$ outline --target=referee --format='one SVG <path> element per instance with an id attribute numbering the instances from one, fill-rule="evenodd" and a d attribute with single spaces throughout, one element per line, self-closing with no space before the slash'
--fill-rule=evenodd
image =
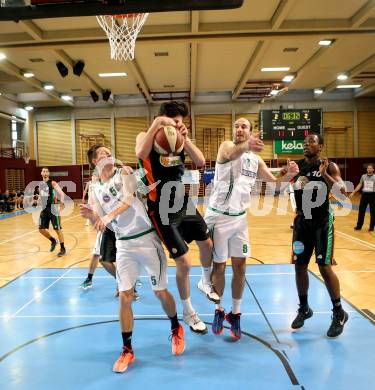
<path id="1" fill-rule="evenodd" d="M 358 218 L 356 226 L 353 228 L 356 230 L 361 230 L 364 222 L 365 214 L 368 204 L 370 208 L 370 224 L 369 231 L 374 231 L 375 223 L 375 185 L 374 164 L 368 164 L 367 169 L 367 173 L 361 176 L 360 182 L 354 190 L 349 197 L 352 198 L 356 192 L 358 192 L 362 187 L 362 193 L 359 206 Z"/>

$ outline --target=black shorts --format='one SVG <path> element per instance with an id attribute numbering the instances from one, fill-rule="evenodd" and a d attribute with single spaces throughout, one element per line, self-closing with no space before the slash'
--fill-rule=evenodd
<path id="1" fill-rule="evenodd" d="M 160 216 L 157 210 L 149 210 L 149 215 L 157 233 L 167 248 L 172 258 L 176 259 L 188 252 L 188 247 L 186 243 L 190 243 L 194 240 L 199 241 L 203 241 L 209 238 L 209 231 L 203 218 L 195 207 L 195 215 L 189 215 L 185 209 L 177 213 L 167 215 L 169 218 L 169 224 L 163 224 Z M 189 208 L 190 211 L 193 208 Z"/>
<path id="2" fill-rule="evenodd" d="M 40 214 L 39 221 L 39 229 L 49 229 L 49 223 L 51 222 L 52 225 L 54 230 L 58 230 L 62 229 L 61 222 L 61 217 L 58 215 L 54 215 L 59 213 L 57 207 L 51 206 L 54 207 L 55 212 L 53 214 L 51 209 L 52 208 L 47 206 L 47 207 L 42 210 Z"/>
<path id="3" fill-rule="evenodd" d="M 334 237 L 334 220 L 333 211 L 329 214 L 320 218 L 305 219 L 303 215 L 297 214 L 294 221 L 292 253 L 292 263 L 303 264 L 308 264 L 315 248 L 316 263 L 319 265 L 333 265 Z"/>
<path id="4" fill-rule="evenodd" d="M 116 260 L 116 239 L 114 231 L 110 229 L 106 228 L 102 235 L 100 251 L 101 261 L 115 262 Z"/>

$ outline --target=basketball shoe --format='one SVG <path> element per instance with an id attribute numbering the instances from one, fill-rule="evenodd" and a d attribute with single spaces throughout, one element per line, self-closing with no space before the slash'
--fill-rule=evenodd
<path id="1" fill-rule="evenodd" d="M 129 364 L 133 363 L 135 360 L 135 358 L 133 350 L 126 348 L 128 347 L 123 347 L 123 350 L 116 362 L 114 363 L 113 368 L 113 372 L 120 373 L 124 373 L 127 369 Z"/>
<path id="2" fill-rule="evenodd" d="M 196 332 L 194 333 L 204 334 L 208 331 L 206 326 L 203 321 L 199 318 L 197 313 L 193 312 L 195 313 L 183 313 L 183 319 L 186 324 L 190 326 L 191 331 Z"/>
<path id="3" fill-rule="evenodd" d="M 313 312 L 311 308 L 308 306 L 300 306 L 298 310 L 298 313 L 296 317 L 293 321 L 291 325 L 291 326 L 293 329 L 297 329 L 301 328 L 304 324 L 305 320 L 310 318 L 313 316 Z"/>
<path id="4" fill-rule="evenodd" d="M 212 326 L 212 330 L 215 335 L 220 335 L 223 331 L 223 322 L 225 317 L 225 313 L 224 309 L 216 309 Z"/>
<path id="5" fill-rule="evenodd" d="M 227 321 L 231 325 L 230 330 L 231 335 L 234 340 L 238 340 L 241 338 L 241 334 L 240 319 L 241 313 L 235 314 L 234 314 L 231 312 L 225 315 L 226 322 Z"/>
<path id="6" fill-rule="evenodd" d="M 172 354 L 175 355 L 181 355 L 184 351 L 185 347 L 184 334 L 184 329 L 181 323 L 178 327 L 172 330 L 171 340 L 172 342 Z"/>
<path id="7" fill-rule="evenodd" d="M 211 283 L 204 283 L 202 277 L 197 284 L 198 289 L 204 293 L 208 299 L 216 304 L 220 303 L 220 299 L 219 295 L 215 292 Z"/>

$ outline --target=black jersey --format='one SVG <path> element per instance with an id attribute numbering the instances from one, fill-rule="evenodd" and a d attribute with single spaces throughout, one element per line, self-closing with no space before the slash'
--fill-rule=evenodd
<path id="1" fill-rule="evenodd" d="M 140 167 L 144 170 L 144 174 L 143 181 L 149 188 L 157 183 L 156 187 L 147 194 L 148 200 L 148 208 L 154 210 L 159 208 L 159 203 L 162 193 L 163 188 L 169 189 L 168 183 L 174 182 L 177 184 L 170 187 L 169 196 L 169 207 L 172 207 L 176 201 L 180 201 L 179 197 L 185 197 L 185 193 L 184 186 L 182 182 L 182 178 L 185 168 L 184 164 L 185 160 L 185 155 L 183 150 L 179 155 L 169 156 L 165 156 L 158 154 L 153 148 L 146 160 L 139 160 Z"/>
<path id="2" fill-rule="evenodd" d="M 297 162 L 299 169 L 299 173 L 294 177 L 293 184 L 297 213 L 302 215 L 307 218 L 321 218 L 329 214 L 329 193 L 330 189 L 319 171 L 320 164 L 320 160 L 312 163 L 308 163 L 304 159 Z"/>
<path id="3" fill-rule="evenodd" d="M 42 204 L 46 207 L 51 207 L 52 204 L 57 203 L 57 200 L 56 193 L 53 187 L 51 178 L 47 181 L 42 181 L 39 187 L 40 193 L 41 198 L 42 196 Z"/>

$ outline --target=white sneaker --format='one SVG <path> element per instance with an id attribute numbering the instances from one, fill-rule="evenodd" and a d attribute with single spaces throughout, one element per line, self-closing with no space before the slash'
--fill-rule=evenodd
<path id="1" fill-rule="evenodd" d="M 204 322 L 200 320 L 197 313 L 187 314 L 183 313 L 183 319 L 186 324 L 190 327 L 191 331 L 196 332 L 194 333 L 204 334 L 208 332 L 207 327 L 204 323 Z"/>
<path id="2" fill-rule="evenodd" d="M 208 299 L 216 304 L 218 304 L 220 303 L 220 299 L 219 295 L 215 292 L 211 283 L 204 283 L 202 277 L 199 281 L 197 286 L 199 290 L 200 290 L 205 294 Z"/>

